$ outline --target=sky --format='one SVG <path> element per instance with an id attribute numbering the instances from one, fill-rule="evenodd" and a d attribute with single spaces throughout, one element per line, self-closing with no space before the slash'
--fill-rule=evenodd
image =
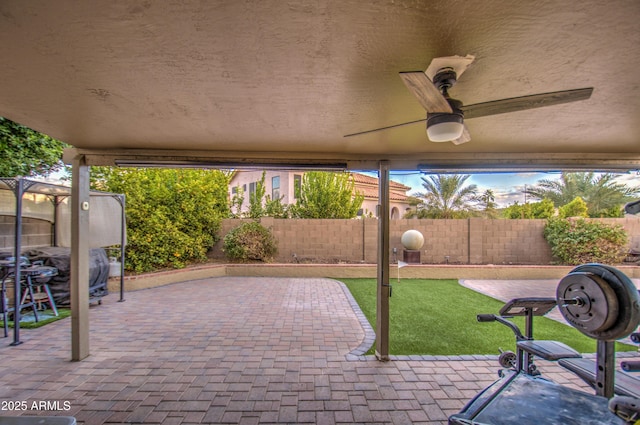
<path id="1" fill-rule="evenodd" d="M 499 207 L 505 207 L 510 205 L 517 201 L 521 204 L 525 203 L 525 196 L 524 194 L 525 186 L 534 186 L 541 180 L 556 180 L 561 177 L 561 173 L 555 172 L 551 173 L 537 172 L 532 172 L 528 173 L 495 173 L 473 174 L 465 183 L 466 185 L 475 184 L 478 188 L 478 193 L 482 193 L 488 189 L 492 190 L 495 197 L 495 201 Z M 422 191 L 422 182 L 421 177 L 427 175 L 419 172 L 403 171 L 391 171 L 391 180 L 404 184 L 413 188 L 408 193 L 411 195 Z M 640 187 L 640 176 L 636 172 L 620 174 L 615 180 L 630 187 Z"/>
<path id="2" fill-rule="evenodd" d="M 522 204 L 526 201 L 532 202 L 532 199 L 525 199 L 524 190 L 525 186 L 534 186 L 541 180 L 555 180 L 560 178 L 561 173 L 557 172 L 531 172 L 527 173 L 494 173 L 472 174 L 470 178 L 466 181 L 466 185 L 474 184 L 477 185 L 479 194 L 483 193 L 485 190 L 490 189 L 494 192 L 495 200 L 499 208 L 511 205 L 515 202 Z M 390 176 L 392 180 L 406 185 L 413 188 L 407 192 L 410 196 L 423 191 L 421 177 L 428 175 L 418 171 L 391 171 Z M 616 179 L 619 183 L 623 183 L 630 187 L 638 187 L 640 190 L 640 172 L 630 172 L 628 173 L 621 173 Z M 377 172 L 364 172 L 362 173 L 377 177 Z M 60 176 L 55 173 L 52 177 L 54 180 Z"/>

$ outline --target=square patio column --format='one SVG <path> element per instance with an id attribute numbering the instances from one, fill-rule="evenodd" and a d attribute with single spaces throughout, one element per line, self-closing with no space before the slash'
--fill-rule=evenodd
<path id="1" fill-rule="evenodd" d="M 77 155 L 72 162 L 72 186 L 71 243 L 70 284 L 71 319 L 71 337 L 72 361 L 79 361 L 89 356 L 89 248 L 89 237 L 90 233 L 89 218 L 90 197 L 89 192 L 89 168 L 86 164 L 84 155 Z"/>
<path id="2" fill-rule="evenodd" d="M 377 303 L 376 326 L 376 345 L 375 354 L 379 361 L 389 361 L 389 315 L 390 279 L 389 272 L 390 220 L 389 189 L 390 185 L 389 166 L 388 162 L 382 160 L 379 167 L 379 199 L 378 222 L 378 244 L 377 267 Z"/>

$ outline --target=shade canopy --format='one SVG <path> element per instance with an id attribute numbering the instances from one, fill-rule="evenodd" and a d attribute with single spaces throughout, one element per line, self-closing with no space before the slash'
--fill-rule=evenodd
<path id="1" fill-rule="evenodd" d="M 0 66 L 0 114 L 69 143 L 79 150 L 67 154 L 68 158 L 83 152 L 89 164 L 207 163 L 344 165 L 356 169 L 377 169 L 377 161 L 389 160 L 393 169 L 439 168 L 510 167 L 612 169 L 640 168 L 640 87 L 637 83 L 640 55 L 633 54 L 640 43 L 640 2 L 632 0 L 582 0 L 521 2 L 445 0 L 403 1 L 356 1 L 346 0 L 241 2 L 236 0 L 151 2 L 144 0 L 83 0 L 33 1 L 8 0 L 0 4 L 0 55 L 6 59 Z M 587 87 L 595 89 L 589 100 L 466 120 L 472 141 L 459 145 L 428 142 L 424 122 L 351 137 L 347 134 L 426 118 L 425 110 L 402 82 L 399 72 L 426 70 L 434 57 L 475 55 L 475 59 L 449 92 L 466 105 L 518 96 Z"/>
<path id="2" fill-rule="evenodd" d="M 25 217 L 49 221 L 54 224 L 55 240 L 55 246 L 64 247 L 71 247 L 71 188 L 68 186 L 29 179 L 22 179 L 23 193 L 21 200 L 16 197 L 17 178 L 0 178 L 0 215 L 15 216 L 16 212 L 16 202 L 21 202 L 21 219 Z M 98 191 L 90 191 L 90 234 L 89 239 L 91 248 L 106 247 L 115 245 L 126 246 L 126 233 L 122 231 L 126 225 L 123 213 L 124 203 L 124 195 Z M 16 220 L 16 226 L 21 221 Z"/>

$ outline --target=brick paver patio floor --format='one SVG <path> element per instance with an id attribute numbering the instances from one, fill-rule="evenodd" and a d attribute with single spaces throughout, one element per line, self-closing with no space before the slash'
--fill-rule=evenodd
<path id="1" fill-rule="evenodd" d="M 330 279 L 265 278 L 221 277 L 126 293 L 126 302 L 120 303 L 115 293 L 104 298 L 103 304 L 91 308 L 91 356 L 80 362 L 70 362 L 70 318 L 33 330 L 21 330 L 22 345 L 10 348 L 11 337 L 0 339 L 0 401 L 6 409 L 10 402 L 26 402 L 27 411 L 1 411 L 0 415 L 68 415 L 85 424 L 123 423 L 176 424 L 216 423 L 262 424 L 275 423 L 389 423 L 398 424 L 419 423 L 444 424 L 448 415 L 457 411 L 472 397 L 496 378 L 497 362 L 492 357 L 398 357 L 383 363 L 363 354 L 373 342 L 373 332 L 343 285 Z M 557 381 L 584 388 L 573 375 L 552 364 L 540 362 L 543 372 Z M 41 401 L 51 402 L 45 411 L 32 410 Z"/>

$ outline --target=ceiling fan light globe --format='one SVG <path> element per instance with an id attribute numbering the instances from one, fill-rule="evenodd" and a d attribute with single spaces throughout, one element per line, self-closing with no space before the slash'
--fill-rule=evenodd
<path id="1" fill-rule="evenodd" d="M 430 141 L 435 142 L 448 142 L 460 138 L 464 130 L 463 118 L 461 114 L 452 113 L 454 114 L 429 114 L 427 121 L 427 134 Z"/>

